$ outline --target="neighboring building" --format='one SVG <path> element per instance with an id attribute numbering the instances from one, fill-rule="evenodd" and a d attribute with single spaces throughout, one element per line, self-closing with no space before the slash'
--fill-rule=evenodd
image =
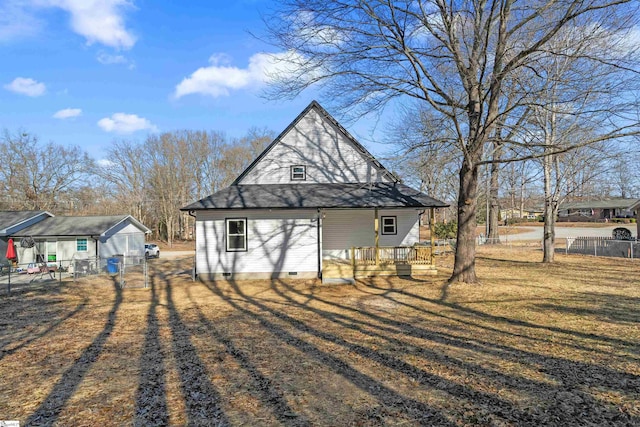
<path id="1" fill-rule="evenodd" d="M 0 211 L 0 259 L 4 259 L 7 249 L 7 243 L 9 238 L 14 234 L 25 228 L 44 220 L 44 219 L 54 216 L 50 213 L 45 211 Z"/>
<path id="2" fill-rule="evenodd" d="M 518 208 L 505 208 L 500 210 L 500 220 L 516 219 L 535 220 L 544 215 L 544 210 L 541 208 L 537 208 L 529 207 L 522 210 Z"/>
<path id="3" fill-rule="evenodd" d="M 83 259 L 96 257 L 107 258 L 115 255 L 134 256 L 144 256 L 145 235 L 151 231 L 130 215 L 120 215 L 118 216 L 89 216 L 49 217 L 11 234 L 16 245 L 19 264 L 25 264 L 35 262 L 63 263 L 75 259 Z M 23 240 L 33 240 L 33 245 L 22 245 Z"/>
<path id="4" fill-rule="evenodd" d="M 636 214 L 637 206 L 640 201 L 640 199 L 616 198 L 612 199 L 563 203 L 560 207 L 559 212 L 559 219 L 566 221 L 603 221 L 615 218 L 635 218 Z"/>
<path id="5" fill-rule="evenodd" d="M 229 187 L 183 208 L 196 217 L 196 273 L 200 279 L 214 280 L 219 278 L 240 279 L 287 277 L 305 278 L 314 277 L 352 279 L 354 274 L 376 271 L 381 274 L 393 274 L 435 271 L 431 258 L 426 259 L 420 248 L 412 247 L 419 241 L 419 218 L 428 209 L 433 210 L 447 205 L 401 183 L 314 100 L 263 152 Z"/>

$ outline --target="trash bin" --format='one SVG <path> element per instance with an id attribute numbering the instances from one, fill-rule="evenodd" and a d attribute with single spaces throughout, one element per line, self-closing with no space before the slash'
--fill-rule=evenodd
<path id="1" fill-rule="evenodd" d="M 119 269 L 120 258 L 118 257 L 112 257 L 107 259 L 107 272 L 110 274 L 114 274 L 118 273 Z"/>

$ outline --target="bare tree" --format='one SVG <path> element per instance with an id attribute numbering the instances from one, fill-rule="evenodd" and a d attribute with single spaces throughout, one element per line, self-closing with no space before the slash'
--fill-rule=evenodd
<path id="1" fill-rule="evenodd" d="M 629 112 L 638 108 L 620 95 L 621 90 L 627 89 L 638 90 L 637 77 L 615 61 L 616 57 L 625 57 L 628 53 L 617 50 L 620 36 L 611 34 L 608 29 L 595 28 L 571 28 L 560 31 L 548 47 L 554 51 L 561 53 L 570 48 L 572 55 L 556 55 L 539 58 L 531 64 L 541 77 L 527 88 L 537 94 L 529 119 L 530 124 L 529 145 L 535 152 L 539 152 L 542 161 L 545 201 L 543 247 L 544 251 L 543 262 L 553 262 L 555 246 L 555 223 L 560 203 L 559 196 L 567 171 L 560 173 L 562 155 L 565 160 L 571 156 L 563 153 L 593 144 L 602 145 L 604 141 L 620 140 L 638 131 L 638 123 Z M 608 58 L 607 62 L 585 61 L 585 58 Z M 612 117 L 623 119 L 612 124 Z M 586 31 L 590 34 L 582 36 Z"/>
<path id="2" fill-rule="evenodd" d="M 107 160 L 100 163 L 96 168 L 96 174 L 113 187 L 110 192 L 112 196 L 118 203 L 122 210 L 130 213 L 144 224 L 147 219 L 147 213 L 145 208 L 146 192 L 146 181 L 148 170 L 145 164 L 146 153 L 142 144 L 135 141 L 121 140 L 115 142 L 106 150 Z"/>
<path id="3" fill-rule="evenodd" d="M 447 128 L 447 122 L 442 122 L 432 115 L 430 111 L 420 110 L 420 104 L 415 104 L 403 109 L 402 113 L 387 131 L 386 141 L 398 150 L 390 155 L 388 160 L 391 167 L 404 181 L 437 198 L 453 202 L 457 201 L 456 173 L 462 154 L 451 141 L 455 134 L 452 130 Z"/>
<path id="4" fill-rule="evenodd" d="M 630 24 L 638 5 L 626 0 L 497 0 L 475 1 L 412 0 L 398 1 L 366 0 L 282 0 L 279 10 L 266 21 L 274 43 L 288 53 L 279 57 L 285 64 L 275 76 L 276 80 L 271 96 L 295 96 L 303 90 L 320 82 L 325 83 L 325 93 L 337 106 L 357 112 L 376 110 L 396 98 L 409 96 L 449 121 L 456 134 L 455 143 L 463 155 L 459 170 L 458 225 L 458 241 L 453 272 L 450 281 L 477 283 L 475 268 L 475 235 L 478 181 L 478 167 L 484 163 L 483 152 L 485 145 L 493 136 L 498 123 L 509 125 L 525 103 L 516 101 L 508 110 L 503 96 L 516 81 L 540 79 L 535 69 L 529 66 L 533 60 L 547 56 L 575 56 L 576 47 L 569 45 L 561 53 L 550 50 L 550 44 L 563 29 L 591 26 L 615 31 Z M 576 33 L 579 44 L 591 36 L 583 30 Z M 609 61 L 609 58 L 587 57 L 584 61 Z M 530 99 L 529 93 L 522 93 L 521 100 Z M 597 56 L 606 57 L 606 51 Z"/>
<path id="5" fill-rule="evenodd" d="M 0 143 L 0 154 L 5 161 L 3 166 L 0 170 L 0 185 L 2 185 L 3 193 L 11 198 L 13 207 L 19 209 L 31 209 L 56 210 L 58 206 L 58 197 L 72 191 L 78 186 L 85 182 L 92 168 L 92 161 L 87 154 L 80 147 L 59 145 L 52 142 L 44 144 L 40 143 L 37 137 L 21 130 L 13 134 L 5 130 Z"/>

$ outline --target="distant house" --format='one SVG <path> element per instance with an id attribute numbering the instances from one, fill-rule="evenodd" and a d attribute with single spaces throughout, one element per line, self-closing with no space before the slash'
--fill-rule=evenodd
<path id="1" fill-rule="evenodd" d="M 435 271 L 432 260 L 422 248 L 413 246 L 419 241 L 419 221 L 421 216 L 448 205 L 403 184 L 385 168 L 328 113 L 315 100 L 286 128 L 230 186 L 210 196 L 182 208 L 196 217 L 196 273 L 200 279 L 243 279 L 285 277 L 305 278 L 316 277 L 346 279 L 368 274 L 402 274 Z"/>
<path id="2" fill-rule="evenodd" d="M 500 210 L 500 220 L 517 219 L 534 220 L 539 218 L 539 217 L 543 216 L 544 212 L 543 208 L 532 207 L 528 207 L 521 210 L 518 208 L 504 208 Z"/>
<path id="3" fill-rule="evenodd" d="M 586 201 L 564 203 L 560 206 L 559 213 L 559 219 L 566 221 L 603 221 L 615 218 L 635 218 L 638 204 L 640 199 L 618 198 L 613 199 Z"/>
<path id="4" fill-rule="evenodd" d="M 12 237 L 13 234 L 18 232 L 45 219 L 54 216 L 50 213 L 45 211 L 0 211 L 0 259 L 3 259 L 6 253 L 8 239 Z"/>
<path id="5" fill-rule="evenodd" d="M 119 215 L 117 216 L 88 216 L 48 217 L 29 226 L 14 232 L 10 235 L 15 241 L 19 264 L 38 262 L 59 263 L 76 259 L 83 259 L 95 257 L 106 258 L 116 255 L 133 256 L 144 256 L 145 234 L 152 232 L 137 220 L 129 215 Z M 23 244 L 23 241 L 32 241 L 34 244 Z"/>

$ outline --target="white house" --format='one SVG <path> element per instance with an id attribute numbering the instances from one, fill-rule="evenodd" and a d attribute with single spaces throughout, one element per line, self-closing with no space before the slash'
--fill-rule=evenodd
<path id="1" fill-rule="evenodd" d="M 223 278 L 240 280 L 244 279 L 286 277 L 306 278 L 315 277 L 346 279 L 365 273 L 391 274 L 434 271 L 429 248 L 413 246 L 419 241 L 419 218 L 427 211 L 447 205 L 403 184 L 385 168 L 333 118 L 314 100 L 258 157 L 229 187 L 183 208 L 196 218 L 196 273 L 200 279 L 211 280 Z"/>
<path id="2" fill-rule="evenodd" d="M 119 215 L 117 216 L 60 216 L 48 217 L 40 221 L 11 234 L 16 245 L 18 260 L 21 265 L 34 262 L 44 262 L 68 265 L 72 259 L 101 258 L 107 258 L 115 255 L 134 256 L 144 256 L 145 234 L 152 232 L 137 220 L 129 215 Z M 32 241 L 34 244 L 23 244 L 23 242 Z"/>

